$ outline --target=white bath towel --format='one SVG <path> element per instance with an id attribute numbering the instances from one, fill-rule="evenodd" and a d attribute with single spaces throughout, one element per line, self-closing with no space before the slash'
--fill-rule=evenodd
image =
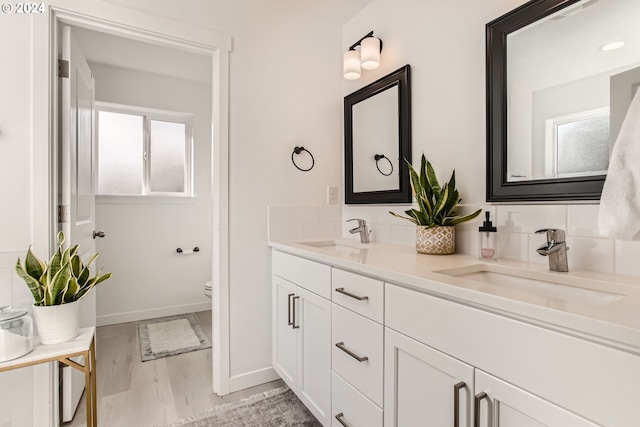
<path id="1" fill-rule="evenodd" d="M 601 198 L 598 221 L 600 233 L 606 235 L 622 237 L 632 237 L 640 232 L 640 90 L 638 90 L 632 101 L 611 154 L 611 158 Z"/>

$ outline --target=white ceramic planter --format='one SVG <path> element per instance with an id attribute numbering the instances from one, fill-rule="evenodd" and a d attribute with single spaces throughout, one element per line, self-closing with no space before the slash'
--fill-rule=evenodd
<path id="1" fill-rule="evenodd" d="M 428 228 L 424 226 L 416 226 L 416 249 L 418 253 L 437 255 L 445 255 L 455 253 L 455 226 L 441 226 Z"/>
<path id="2" fill-rule="evenodd" d="M 75 302 L 51 306 L 33 306 L 33 315 L 40 339 L 40 343 L 45 345 L 62 343 L 70 340 L 76 337 L 79 332 L 79 314 L 80 302 Z"/>

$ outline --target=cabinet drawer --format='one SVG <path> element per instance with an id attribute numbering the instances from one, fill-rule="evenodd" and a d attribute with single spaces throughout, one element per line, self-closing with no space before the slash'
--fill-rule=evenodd
<path id="1" fill-rule="evenodd" d="M 383 326 L 357 314 L 333 304 L 332 317 L 332 369 L 380 407 L 383 405 Z M 361 361 L 356 358 L 368 358 Z M 335 344 L 340 344 L 340 348 Z"/>
<path id="2" fill-rule="evenodd" d="M 336 417 L 341 414 L 341 419 L 351 427 L 383 427 L 383 411 L 342 378 L 334 372 L 332 376 L 332 427 L 343 427 Z"/>
<path id="3" fill-rule="evenodd" d="M 383 313 L 384 283 L 378 280 L 352 273 L 337 269 L 332 269 L 332 301 L 340 305 L 378 322 L 383 324 Z"/>
<path id="4" fill-rule="evenodd" d="M 272 273 L 327 299 L 331 299 L 331 268 L 327 265 L 322 264 L 292 255 L 277 251 L 273 251 L 272 258 Z"/>

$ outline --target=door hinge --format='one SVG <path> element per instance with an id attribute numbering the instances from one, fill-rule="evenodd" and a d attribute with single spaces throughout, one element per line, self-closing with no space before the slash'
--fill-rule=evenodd
<path id="1" fill-rule="evenodd" d="M 69 61 L 61 59 L 59 59 L 59 68 L 58 66 L 59 77 L 64 78 L 69 78 L 70 74 L 69 67 Z"/>
<path id="2" fill-rule="evenodd" d="M 58 208 L 58 223 L 62 224 L 65 223 L 70 223 L 69 206 L 67 205 L 59 205 Z"/>

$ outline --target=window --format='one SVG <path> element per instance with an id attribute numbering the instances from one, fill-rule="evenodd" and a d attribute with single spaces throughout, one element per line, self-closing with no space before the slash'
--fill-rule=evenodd
<path id="1" fill-rule="evenodd" d="M 97 103 L 98 119 L 98 195 L 191 195 L 192 143 L 192 116 L 188 114 L 169 112 L 108 104 Z"/>

